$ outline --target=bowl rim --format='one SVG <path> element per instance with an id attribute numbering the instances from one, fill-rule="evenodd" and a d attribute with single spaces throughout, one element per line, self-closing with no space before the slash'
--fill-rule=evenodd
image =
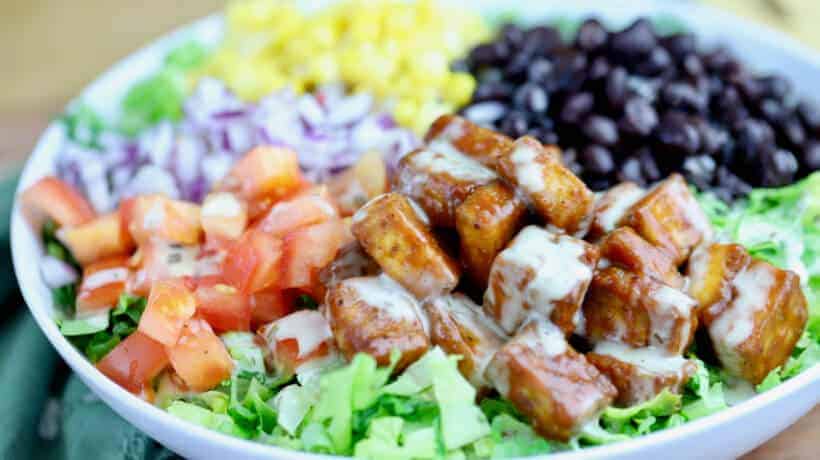
<path id="1" fill-rule="evenodd" d="M 199 439 L 206 439 L 231 451 L 298 460 L 317 460 L 343 457 L 302 452 L 234 437 L 179 419 L 130 393 L 99 372 L 94 365 L 61 334 L 50 312 L 52 306 L 35 306 L 38 299 L 34 292 L 45 287 L 37 274 L 40 286 L 23 275 L 26 270 L 31 270 L 30 257 L 34 255 L 24 249 L 21 234 L 32 231 L 22 215 L 18 198 L 23 189 L 43 174 L 35 174 L 35 164 L 53 160 L 56 154 L 47 152 L 55 141 L 54 134 L 55 126 L 52 122 L 40 136 L 23 168 L 14 198 L 11 223 L 11 245 L 14 270 L 23 297 L 30 312 L 49 341 L 74 372 L 117 413 L 139 413 L 149 423 L 169 432 L 187 432 Z M 531 458 L 565 460 L 628 454 L 708 431 L 770 406 L 812 385 L 818 388 L 817 404 L 820 400 L 820 363 L 766 392 L 711 415 L 676 427 L 656 432 L 619 443 L 585 448 L 579 451 L 561 452 Z M 805 61 L 820 70 L 820 54 L 788 36 L 765 25 L 754 23 L 705 5 L 658 4 L 645 0 L 631 0 L 624 2 L 630 11 L 641 10 L 646 14 L 671 14 L 679 17 L 709 15 L 716 21 L 724 22 L 732 28 L 731 34 L 764 36 L 781 43 L 783 53 Z M 172 43 L 189 34 L 191 30 L 221 28 L 223 19 L 222 13 L 215 13 L 182 26 L 136 50 L 107 69 L 81 91 L 80 98 L 94 93 L 99 87 L 118 78 L 126 83 L 132 83 L 136 79 L 133 75 L 127 76 L 126 68 L 153 52 L 166 51 Z M 557 1 L 550 0 L 544 3 L 555 6 L 553 14 L 569 13 L 579 16 L 594 14 L 603 7 L 592 0 L 577 0 L 570 8 Z M 496 1 L 476 1 L 475 11 L 489 11 L 498 6 Z M 536 14 L 534 20 L 541 20 L 544 16 Z M 120 405 L 126 410 L 117 410 Z"/>

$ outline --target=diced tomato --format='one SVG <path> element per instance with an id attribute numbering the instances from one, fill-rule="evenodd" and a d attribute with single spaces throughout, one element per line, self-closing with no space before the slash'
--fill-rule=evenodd
<path id="1" fill-rule="evenodd" d="M 96 367 L 104 374 L 124 388 L 132 393 L 139 394 L 149 385 L 150 381 L 160 373 L 167 365 L 169 360 L 164 348 L 161 344 L 139 331 L 135 331 L 113 349 L 97 363 Z"/>
<path id="2" fill-rule="evenodd" d="M 258 206 L 253 206 L 253 202 L 260 201 L 265 202 L 269 205 L 282 198 L 289 195 L 302 186 L 303 181 L 297 155 L 293 150 L 281 147 L 259 146 L 249 151 L 238 161 L 234 165 L 231 170 L 217 187 L 217 191 L 226 191 L 235 193 L 249 204 L 249 211 L 252 216 L 259 211 Z"/>
<path id="3" fill-rule="evenodd" d="M 89 265 L 84 268 L 82 282 L 76 300 L 76 313 L 80 315 L 113 308 L 117 303 L 120 296 L 124 291 L 129 273 L 128 263 L 129 257 L 119 256 L 100 261 Z"/>
<path id="4" fill-rule="evenodd" d="M 362 155 L 354 166 L 332 178 L 328 182 L 328 186 L 340 209 L 341 215 L 350 216 L 369 200 L 387 191 L 388 185 L 386 164 L 380 152 L 371 151 Z"/>
<path id="5" fill-rule="evenodd" d="M 280 281 L 281 276 L 280 261 L 282 253 L 282 241 L 259 230 L 249 229 L 234 246 L 224 261 L 222 271 L 227 283 L 247 293 L 254 293 L 275 285 Z"/>
<path id="6" fill-rule="evenodd" d="M 294 303 L 298 292 L 290 290 L 284 291 L 275 288 L 254 293 L 250 297 L 251 320 L 253 327 L 257 327 L 279 319 L 293 312 L 294 308 Z"/>
<path id="7" fill-rule="evenodd" d="M 139 324 L 138 330 L 164 345 L 169 346 L 176 344 L 186 320 L 190 319 L 196 311 L 196 300 L 190 289 L 182 279 L 169 279 L 156 282 L 152 285 L 146 307 Z"/>
<path id="8" fill-rule="evenodd" d="M 32 225 L 39 229 L 47 218 L 50 218 L 63 227 L 79 225 L 90 221 L 96 217 L 96 213 L 90 203 L 73 187 L 67 183 L 51 175 L 40 179 L 24 191 L 21 196 L 22 209 Z"/>
<path id="9" fill-rule="evenodd" d="M 215 329 L 221 332 L 228 331 L 250 331 L 251 315 L 251 309 L 248 295 L 241 292 L 237 289 L 218 280 L 215 275 L 206 279 L 200 278 L 195 292 L 197 303 L 197 315 L 203 318 Z"/>
<path id="10" fill-rule="evenodd" d="M 320 285 L 318 281 L 318 272 L 333 260 L 341 247 L 350 240 L 346 237 L 347 232 L 344 221 L 336 219 L 303 228 L 292 233 L 285 237 L 282 262 L 283 272 L 281 287 L 286 288 L 299 288 L 315 294 L 322 294 L 314 290 Z"/>
<path id="11" fill-rule="evenodd" d="M 223 343 L 215 334 L 207 322 L 201 319 L 193 318 L 185 322 L 178 340 L 175 345 L 166 348 L 172 366 L 174 370 L 191 390 L 199 392 L 210 390 L 229 377 L 233 368 L 233 362 Z"/>
<path id="12" fill-rule="evenodd" d="M 147 296 L 153 283 L 164 279 L 193 277 L 197 274 L 198 258 L 200 251 L 198 246 L 185 246 L 156 239 L 152 239 L 142 245 L 131 259 L 131 265 L 134 270 L 127 284 L 126 290 L 136 295 Z"/>
<path id="13" fill-rule="evenodd" d="M 281 373 L 287 375 L 292 374 L 297 371 L 299 367 L 310 361 L 327 358 L 335 352 L 333 338 L 328 321 L 321 313 L 315 310 L 301 310 L 290 314 L 262 328 L 259 332 L 265 340 L 271 353 L 272 365 Z"/>
<path id="14" fill-rule="evenodd" d="M 201 240 L 202 230 L 200 219 L 200 207 L 192 203 L 170 199 L 161 195 L 146 195 L 132 198 L 127 200 L 121 205 L 120 214 L 123 223 L 138 244 L 143 244 L 153 238 L 158 238 L 170 242 L 185 244 L 196 244 Z"/>
<path id="15" fill-rule="evenodd" d="M 240 237 L 246 228 L 248 220 L 246 205 L 233 194 L 225 192 L 216 192 L 206 196 L 201 209 L 201 222 L 207 238 L 213 237 L 230 240 L 234 240 Z"/>
<path id="16" fill-rule="evenodd" d="M 274 236 L 281 237 L 293 231 L 306 226 L 323 222 L 338 217 L 339 213 L 330 197 L 326 187 L 315 187 L 307 192 L 276 204 L 254 225 L 259 229 Z"/>
<path id="17" fill-rule="evenodd" d="M 111 213 L 93 219 L 77 226 L 60 228 L 57 232 L 57 237 L 70 251 L 80 264 L 86 265 L 108 257 L 130 254 L 134 247 L 134 242 L 128 233 L 123 231 L 117 213 Z"/>

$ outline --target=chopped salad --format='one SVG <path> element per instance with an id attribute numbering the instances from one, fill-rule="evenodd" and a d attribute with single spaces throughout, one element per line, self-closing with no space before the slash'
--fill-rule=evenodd
<path id="1" fill-rule="evenodd" d="M 507 125 L 447 115 L 480 91 L 456 61 L 492 30 L 476 16 L 465 15 L 446 32 L 436 20 L 424 25 L 427 39 L 414 45 L 394 26 L 393 2 L 382 2 L 366 16 L 356 1 L 310 15 L 259 1 L 230 5 L 228 36 L 215 51 L 190 43 L 171 52 L 158 74 L 135 85 L 122 102 L 122 120 L 104 120 L 79 102 L 60 120 L 67 136 L 54 176 L 41 178 L 20 196 L 25 214 L 43 240 L 42 276 L 52 292 L 59 329 L 105 375 L 128 391 L 182 419 L 236 437 L 302 451 L 378 459 L 503 458 L 529 456 L 622 441 L 704 417 L 773 387 L 820 362 L 820 175 L 816 173 L 783 188 L 755 189 L 728 205 L 719 194 L 689 186 L 679 174 L 638 181 L 616 175 L 620 183 L 595 193 L 594 174 L 579 177 L 567 152 L 524 131 L 511 136 Z M 349 53 L 372 53 L 367 33 L 398 45 L 394 62 L 378 61 L 400 74 L 410 61 L 427 63 L 394 92 L 376 85 L 375 74 L 351 74 Z M 433 1 L 400 6 L 407 28 L 431 18 L 438 7 Z M 303 49 L 287 44 L 295 23 L 307 32 Z M 531 29 L 549 35 L 550 27 Z"/>

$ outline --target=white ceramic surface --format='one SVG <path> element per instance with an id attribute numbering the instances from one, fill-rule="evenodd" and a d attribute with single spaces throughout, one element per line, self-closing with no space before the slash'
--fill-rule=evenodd
<path id="1" fill-rule="evenodd" d="M 187 458 L 202 459 L 223 459 L 227 458 L 313 460 L 323 457 L 276 448 L 229 437 L 179 420 L 133 396 L 103 376 L 61 335 L 52 318 L 52 303 L 49 291 L 40 278 L 37 262 L 43 250 L 36 233 L 31 231 L 16 206 L 12 216 L 12 248 L 15 270 L 23 294 L 31 312 L 47 337 L 67 363 L 96 394 L 124 418 L 162 443 Z M 684 2 L 620 1 L 616 2 L 558 1 L 531 2 L 508 0 L 462 2 L 487 13 L 517 11 L 526 23 L 557 16 L 577 17 L 593 14 L 613 24 L 622 24 L 640 14 L 668 14 L 679 18 L 701 37 L 702 44 L 725 43 L 759 70 L 776 70 L 788 76 L 802 93 L 810 96 L 820 89 L 820 56 L 790 39 L 772 30 L 744 22 L 727 14 Z M 785 428 L 820 402 L 820 365 L 815 367 L 772 390 L 725 411 L 683 426 L 624 443 L 549 456 L 550 459 L 611 458 L 623 459 L 654 458 L 676 459 L 693 458 L 734 458 L 754 448 Z M 162 39 L 120 62 L 87 88 L 82 96 L 85 101 L 105 115 L 117 115 L 117 102 L 130 84 L 156 69 L 166 52 L 175 45 L 191 38 L 210 44 L 217 43 L 222 33 L 222 22 L 220 16 L 211 16 Z M 57 126 L 51 126 L 42 136 L 25 168 L 20 183 L 21 190 L 40 177 L 54 171 L 54 162 L 63 134 Z"/>

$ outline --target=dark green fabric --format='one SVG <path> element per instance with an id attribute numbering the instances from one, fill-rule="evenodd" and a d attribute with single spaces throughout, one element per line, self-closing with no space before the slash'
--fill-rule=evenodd
<path id="1" fill-rule="evenodd" d="M 166 460 L 175 456 L 122 419 L 93 394 L 77 377 L 73 376 L 41 332 L 20 298 L 13 274 L 8 241 L 8 226 L 15 179 L 0 179 L 0 264 L 0 301 L 4 307 L 0 316 L 0 432 L 0 459 L 73 460 Z"/>

